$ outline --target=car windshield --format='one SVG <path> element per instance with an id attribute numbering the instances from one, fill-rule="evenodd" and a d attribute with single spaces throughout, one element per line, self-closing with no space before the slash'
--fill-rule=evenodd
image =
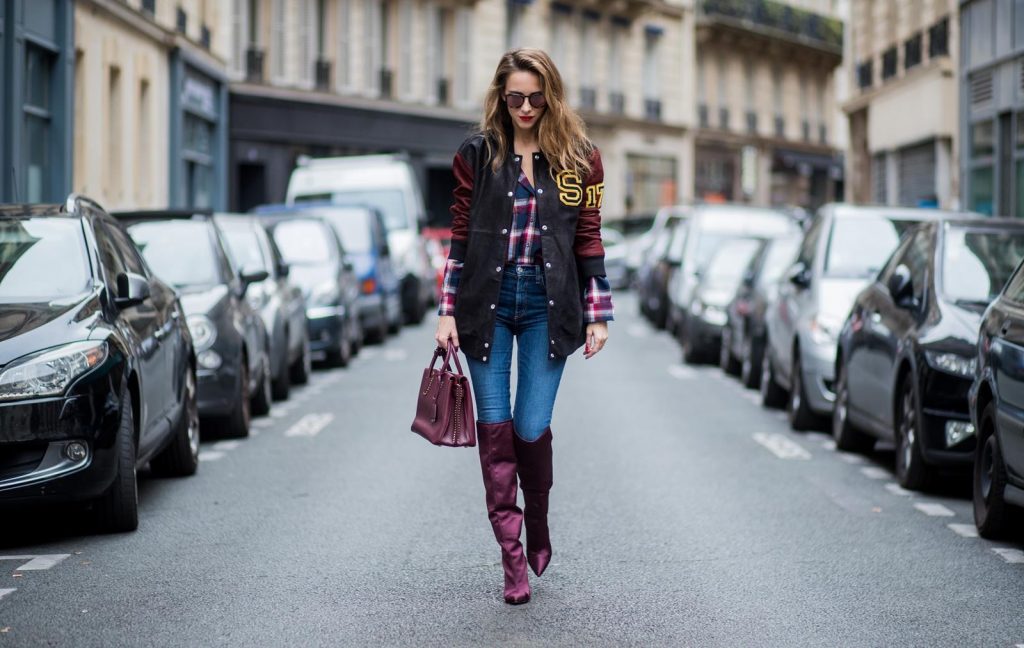
<path id="1" fill-rule="evenodd" d="M 719 233 L 712 233 L 704 232 L 697 243 L 697 247 L 695 257 L 696 264 L 695 268 L 699 270 L 706 268 L 708 263 L 723 242 L 729 238 L 727 235 Z"/>
<path id="2" fill-rule="evenodd" d="M 770 241 L 766 255 L 759 274 L 758 281 L 759 285 L 767 285 L 774 282 L 780 278 L 787 268 L 791 265 L 800 245 L 800 238 L 781 238 Z"/>
<path id="3" fill-rule="evenodd" d="M 942 284 L 944 296 L 949 300 L 958 302 L 987 303 L 993 300 L 1003 287 L 1024 255 L 1024 231 L 971 230 L 967 228 L 955 227 L 949 229 L 946 235 L 942 263 Z"/>
<path id="4" fill-rule="evenodd" d="M 366 205 L 378 209 L 384 216 L 385 225 L 389 231 L 393 230 L 410 229 L 413 224 L 409 222 L 403 195 L 401 191 L 392 189 L 378 189 L 374 190 L 347 191 L 333 193 L 332 202 L 341 205 Z"/>
<path id="5" fill-rule="evenodd" d="M 273 229 L 273 236 L 286 263 L 297 265 L 318 265 L 328 263 L 332 260 L 330 248 L 322 225 L 318 222 L 306 220 L 283 221 Z"/>
<path id="6" fill-rule="evenodd" d="M 221 224 L 221 230 L 227 245 L 228 251 L 238 270 L 247 272 L 270 271 L 257 233 L 247 224 Z"/>
<path id="7" fill-rule="evenodd" d="M 875 275 L 884 264 L 898 244 L 904 232 L 917 222 L 877 216 L 876 217 L 836 218 L 830 232 L 824 267 L 825 276 L 839 278 L 869 278 Z"/>
<path id="8" fill-rule="evenodd" d="M 751 259 L 763 242 L 758 239 L 738 239 L 729 241 L 721 245 L 713 254 L 707 266 L 705 273 L 708 282 L 719 288 L 732 290 L 738 287 Z"/>
<path id="9" fill-rule="evenodd" d="M 353 210 L 324 211 L 324 215 L 330 221 L 337 231 L 346 251 L 356 253 L 369 253 L 372 249 L 372 233 L 370 227 L 370 221 L 366 212 Z"/>
<path id="10" fill-rule="evenodd" d="M 133 224 L 128 229 L 138 248 L 155 274 L 175 287 L 210 286 L 222 283 L 217 256 L 210 235 L 209 224 L 202 221 L 153 221 Z"/>
<path id="11" fill-rule="evenodd" d="M 31 218 L 27 219 L 0 220 L 0 303 L 40 303 L 57 301 L 80 295 L 89 289 L 90 273 L 82 233 L 80 220 L 67 218 Z"/>

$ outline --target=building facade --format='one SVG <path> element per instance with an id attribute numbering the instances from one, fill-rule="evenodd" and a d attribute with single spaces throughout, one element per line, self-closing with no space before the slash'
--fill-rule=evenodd
<path id="1" fill-rule="evenodd" d="M 843 169 L 835 119 L 836 112 L 834 76 L 843 59 L 843 23 L 834 14 L 834 3 L 822 2 L 784 3 L 765 0 L 738 3 L 727 0 L 700 0 L 697 7 L 696 38 L 697 45 L 695 98 L 697 111 L 695 196 L 698 200 L 812 208 L 843 197 Z"/>
<path id="2" fill-rule="evenodd" d="M 960 158 L 961 194 L 965 208 L 991 215 L 1024 217 L 1024 2 L 1000 0 L 960 1 L 959 16 L 961 31 L 959 105 L 961 117 L 958 127 L 963 144 Z"/>
<path id="3" fill-rule="evenodd" d="M 606 172 L 605 210 L 610 215 L 653 210 L 661 205 L 692 197 L 692 147 L 686 146 L 692 110 L 684 99 L 692 88 L 692 37 L 693 12 L 688 0 L 616 0 L 612 2 L 510 0 L 232 0 L 231 79 L 231 206 L 244 210 L 261 203 L 283 200 L 289 176 L 299 157 L 402 151 L 409 155 L 424 185 L 430 221 L 446 222 L 453 181 L 450 170 L 453 153 L 480 117 L 481 100 L 501 54 L 512 46 L 539 46 L 551 52 L 566 79 L 569 98 L 587 120 L 593 140 L 602 149 Z"/>
<path id="4" fill-rule="evenodd" d="M 958 166 L 958 81 L 959 29 L 958 0 L 872 0 L 853 3 L 851 22 L 850 73 L 850 97 L 843 107 L 849 119 L 850 144 L 849 185 L 851 199 L 857 202 L 907 206 L 934 206 L 956 209 L 960 204 L 960 170 Z"/>
<path id="5" fill-rule="evenodd" d="M 0 166 L 0 202 L 62 202 L 71 189 L 72 159 L 72 123 L 74 39 L 73 7 L 71 0 L 5 0 L 0 6 Z"/>
<path id="6" fill-rule="evenodd" d="M 76 0 L 75 5 L 75 38 L 74 187 L 112 210 L 175 207 L 212 207 L 224 210 L 227 204 L 227 30 L 220 27 L 229 19 L 222 2 L 171 2 L 167 0 Z"/>

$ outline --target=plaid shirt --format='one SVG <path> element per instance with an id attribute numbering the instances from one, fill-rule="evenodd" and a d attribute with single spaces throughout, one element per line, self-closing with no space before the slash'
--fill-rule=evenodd
<path id="1" fill-rule="evenodd" d="M 537 222 L 537 205 L 535 192 L 524 172 L 521 172 L 516 188 L 506 265 L 542 265 L 540 229 Z M 594 276 L 589 278 L 584 291 L 584 322 L 589 323 L 612 321 L 614 316 L 610 285 L 605 276 Z M 439 309 L 440 316 L 453 316 L 459 281 L 463 265 L 461 261 L 447 259 Z"/>

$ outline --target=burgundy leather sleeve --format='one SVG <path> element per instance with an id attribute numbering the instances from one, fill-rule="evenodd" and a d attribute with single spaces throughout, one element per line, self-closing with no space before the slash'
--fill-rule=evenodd
<path id="1" fill-rule="evenodd" d="M 604 262 L 604 250 L 600 233 L 601 221 L 600 207 L 603 201 L 604 183 L 604 172 L 600 152 L 595 147 L 590 159 L 591 171 L 584 183 L 584 201 L 579 214 L 574 244 L 574 251 L 582 276 L 587 277 L 605 275 Z"/>
<path id="2" fill-rule="evenodd" d="M 454 157 L 452 168 L 455 181 L 455 187 L 453 191 L 453 202 L 450 208 L 452 237 L 450 248 L 449 259 L 460 261 L 464 260 L 468 236 L 468 225 L 475 177 L 473 167 L 465 156 L 466 150 L 464 146 Z"/>

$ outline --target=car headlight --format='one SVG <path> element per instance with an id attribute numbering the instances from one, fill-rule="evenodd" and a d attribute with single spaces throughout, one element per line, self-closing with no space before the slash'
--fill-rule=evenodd
<path id="1" fill-rule="evenodd" d="M 215 326 L 209 318 L 203 315 L 191 315 L 187 317 L 187 322 L 189 330 L 193 339 L 193 344 L 197 353 L 204 351 L 212 346 L 216 339 L 217 335 L 217 331 Z"/>
<path id="2" fill-rule="evenodd" d="M 727 312 L 718 306 L 710 305 L 705 305 L 701 316 L 703 320 L 709 324 L 716 326 L 724 326 L 728 320 Z"/>
<path id="3" fill-rule="evenodd" d="M 0 400 L 11 400 L 24 398 L 61 395 L 73 381 L 88 371 L 104 362 L 108 355 L 108 347 L 106 342 L 84 341 L 69 344 L 15 361 L 0 373 Z"/>
<path id="4" fill-rule="evenodd" d="M 839 332 L 842 326 L 841 322 L 815 316 L 810 322 L 809 327 L 811 339 L 816 344 L 822 346 L 834 345 L 837 341 Z"/>
<path id="5" fill-rule="evenodd" d="M 975 357 L 968 357 L 955 353 L 931 351 L 925 350 L 925 357 L 928 365 L 937 370 L 941 371 L 965 378 L 973 378 L 976 370 L 977 362 Z"/>
<path id="6" fill-rule="evenodd" d="M 338 286 L 335 282 L 331 281 L 322 283 L 315 287 L 311 293 L 308 302 L 308 306 L 318 306 L 331 305 L 339 301 L 340 297 L 340 292 Z"/>
<path id="7" fill-rule="evenodd" d="M 698 299 L 693 302 L 691 308 L 691 312 L 693 316 L 698 317 L 702 317 L 704 310 L 704 304 Z"/>

